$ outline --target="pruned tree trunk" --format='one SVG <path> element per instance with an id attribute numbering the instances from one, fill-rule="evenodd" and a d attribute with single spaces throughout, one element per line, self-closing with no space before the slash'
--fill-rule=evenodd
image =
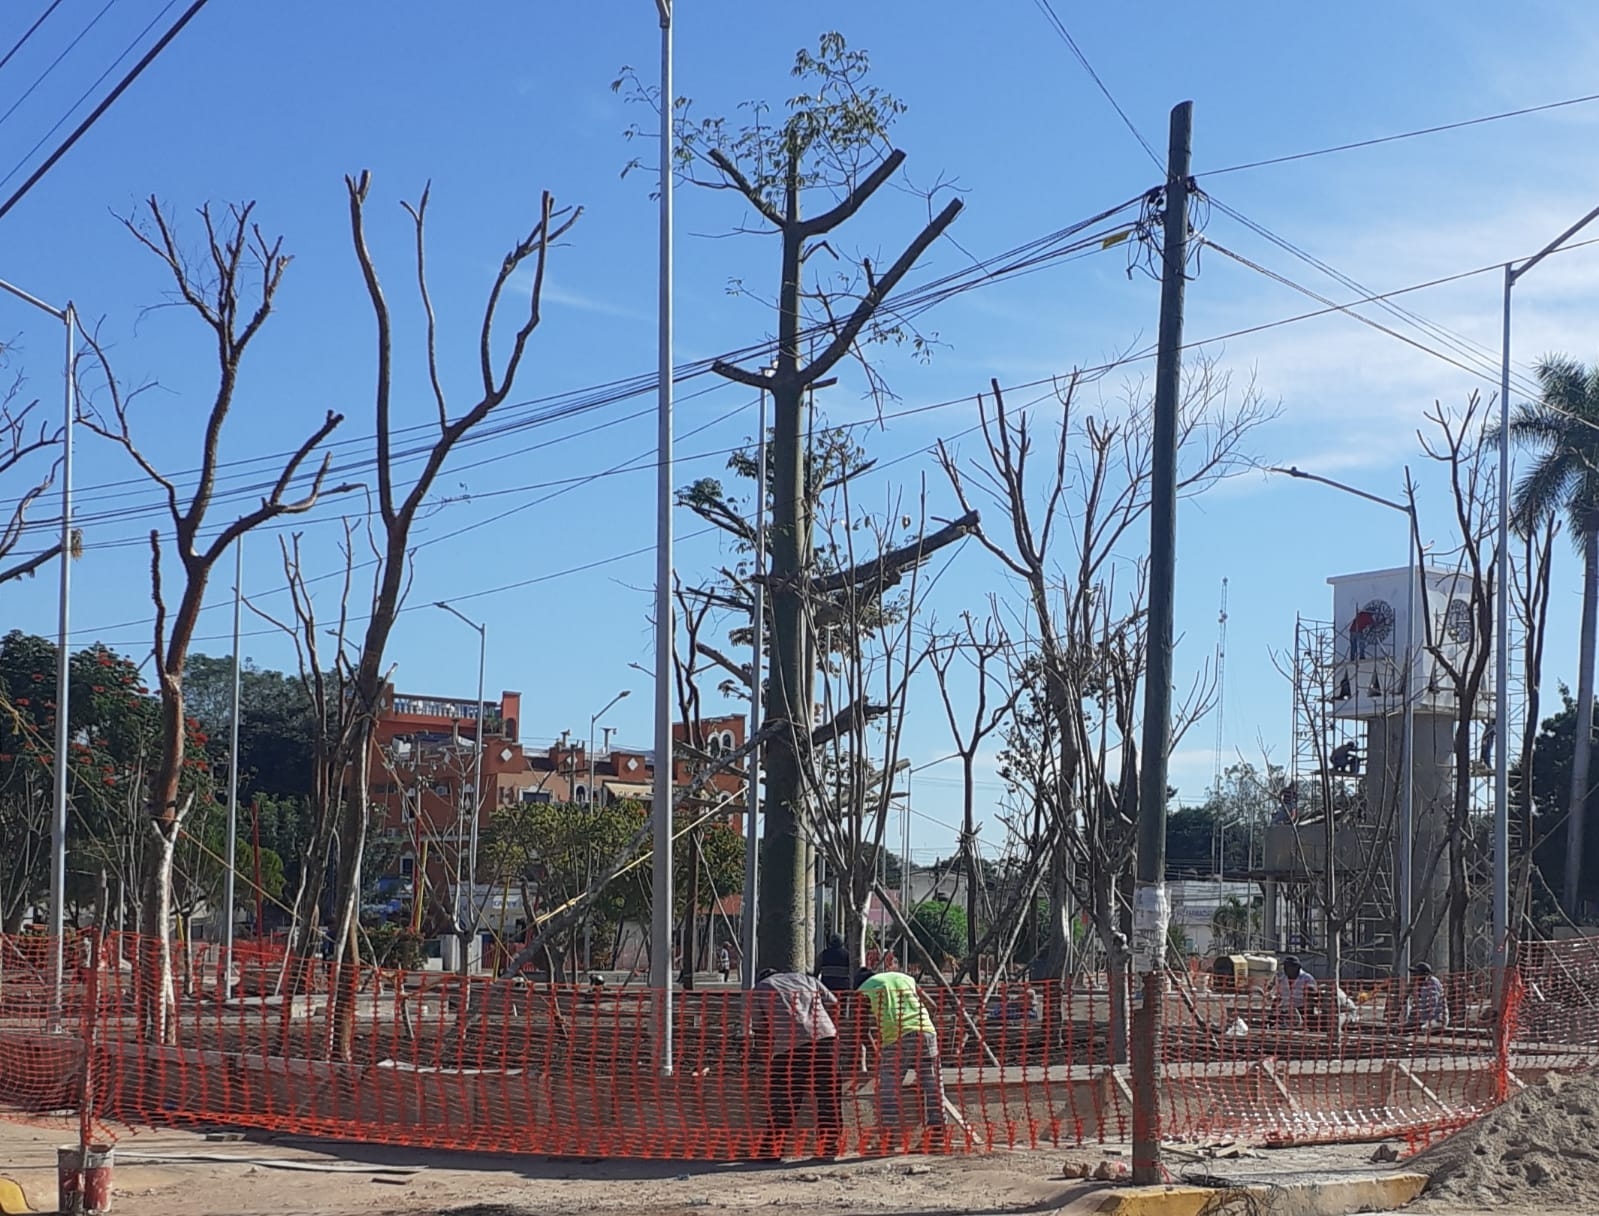
<path id="1" fill-rule="evenodd" d="M 1599 631 L 1599 518 L 1589 518 L 1582 537 L 1584 568 L 1576 720 L 1563 881 L 1563 899 L 1568 917 L 1579 921 L 1582 908 L 1586 814 L 1591 789 L 1590 774 L 1594 711 L 1596 635 Z"/>

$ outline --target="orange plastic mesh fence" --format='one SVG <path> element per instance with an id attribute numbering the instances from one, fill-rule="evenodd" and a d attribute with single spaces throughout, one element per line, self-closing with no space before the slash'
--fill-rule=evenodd
<path id="1" fill-rule="evenodd" d="M 864 998 L 851 992 L 833 1012 L 840 1032 L 832 1042 L 773 1057 L 765 1037 L 751 1034 L 770 995 L 719 989 L 679 992 L 673 1002 L 674 1072 L 664 1077 L 652 1061 L 658 1003 L 647 988 L 566 986 L 310 963 L 288 970 L 281 950 L 235 950 L 235 999 L 221 1002 L 220 961 L 211 947 L 173 953 L 175 997 L 164 1036 L 158 1031 L 151 941 L 72 942 L 58 1015 L 47 941 L 0 937 L 0 1116 L 77 1122 L 85 1112 L 99 1126 L 228 1126 L 415 1146 L 557 1155 L 731 1159 L 774 1153 L 916 1151 L 1087 1144 L 1129 1136 L 1132 1096 L 1110 1027 L 1123 1021 L 1104 985 L 1003 985 L 993 993 L 923 984 L 922 997 L 936 1031 L 936 1058 L 923 1038 L 882 1046 Z M 1307 1142 L 1402 1136 L 1418 1141 L 1469 1120 L 1541 1074 L 1599 1063 L 1599 942 L 1524 950 L 1503 1021 L 1493 1017 L 1491 979 L 1478 975 L 1443 977 L 1440 994 L 1372 986 L 1323 1003 L 1327 986 L 1296 1008 L 1277 1003 L 1273 987 L 1222 987 L 1210 976 L 1177 975 L 1165 1009 L 1163 1133 L 1182 1140 Z M 1449 1017 L 1423 1023 L 1441 994 Z"/>

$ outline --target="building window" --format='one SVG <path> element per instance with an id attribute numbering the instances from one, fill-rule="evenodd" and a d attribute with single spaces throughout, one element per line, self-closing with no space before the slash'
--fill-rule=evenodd
<path id="1" fill-rule="evenodd" d="M 586 788 L 583 784 L 579 784 L 573 787 L 573 802 L 585 802 Z"/>
<path id="2" fill-rule="evenodd" d="M 408 878 L 414 876 L 414 858 L 407 856 L 400 857 L 400 874 L 404 877 Z"/>

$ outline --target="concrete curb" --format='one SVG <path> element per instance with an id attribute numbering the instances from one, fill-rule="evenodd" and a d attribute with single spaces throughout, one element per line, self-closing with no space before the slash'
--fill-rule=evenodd
<path id="1" fill-rule="evenodd" d="M 1086 1196 L 1079 1210 L 1105 1216 L 1205 1216 L 1209 1213 L 1243 1211 L 1255 1216 L 1348 1216 L 1352 1213 L 1388 1211 L 1402 1207 L 1419 1197 L 1427 1182 L 1427 1175 L 1411 1172 L 1386 1173 L 1273 1184 L 1257 1181 L 1242 1182 L 1235 1186 L 1214 1188 L 1186 1185 L 1106 1189 Z"/>

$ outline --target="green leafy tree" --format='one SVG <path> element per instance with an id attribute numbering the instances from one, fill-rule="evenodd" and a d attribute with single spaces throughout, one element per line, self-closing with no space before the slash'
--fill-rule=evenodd
<path id="1" fill-rule="evenodd" d="M 1578 714 L 1577 702 L 1563 689 L 1561 710 L 1542 721 L 1533 753 L 1531 789 L 1533 801 L 1532 828 L 1535 875 L 1531 894 L 1533 915 L 1541 931 L 1548 932 L 1560 922 L 1559 909 L 1551 895 L 1557 892 L 1566 870 L 1568 839 L 1566 824 Z M 1590 836 L 1584 839 L 1585 856 L 1580 859 L 1579 892 L 1588 899 L 1599 893 L 1599 841 Z M 1590 813 L 1599 808 L 1599 795 L 1590 789 L 1587 808 Z M 1512 788 L 1520 790 L 1519 772 Z"/>
<path id="2" fill-rule="evenodd" d="M 1215 947 L 1218 952 L 1229 953 L 1241 951 L 1248 946 L 1252 930 L 1260 928 L 1260 913 L 1253 901 L 1247 902 L 1234 895 L 1227 895 L 1213 914 L 1211 927 L 1215 938 Z"/>
<path id="3" fill-rule="evenodd" d="M 1584 365 L 1566 356 L 1548 356 L 1537 365 L 1540 399 L 1520 406 L 1510 424 L 1511 437 L 1534 454 L 1534 462 L 1515 490 L 1514 507 L 1519 529 L 1525 534 L 1535 530 L 1539 521 L 1553 513 L 1564 513 L 1583 557 L 1583 587 L 1574 748 L 1572 756 L 1562 893 L 1568 914 L 1577 915 L 1581 899 L 1587 807 L 1590 796 L 1596 636 L 1599 632 L 1599 367 Z"/>
<path id="4" fill-rule="evenodd" d="M 311 766 L 308 761 L 315 735 L 315 718 L 302 680 L 277 671 L 257 668 L 247 657 L 240 678 L 240 772 L 242 801 L 258 795 L 309 797 L 311 787 Z M 191 655 L 185 669 L 186 700 L 190 710 L 210 739 L 210 750 L 214 760 L 225 767 L 231 723 L 233 674 L 231 657 Z"/>
<path id="5" fill-rule="evenodd" d="M 68 871 L 69 899 L 79 904 L 97 900 L 102 878 L 117 877 L 128 892 L 137 892 L 147 776 L 160 747 L 159 708 L 132 661 L 98 644 L 73 654 L 70 664 Z M 14 630 L 0 641 L 0 868 L 0 928 L 14 932 L 28 908 L 48 893 L 57 697 L 55 643 Z M 207 794 L 210 788 L 209 765 L 200 758 L 185 766 L 182 782 L 184 793 Z M 196 757 L 202 755 L 206 737 L 192 721 L 187 732 Z"/>
<path id="6" fill-rule="evenodd" d="M 608 805 L 546 803 L 508 805 L 495 810 L 483 841 L 483 854 L 493 883 L 510 885 L 520 892 L 526 919 L 576 900 L 617 857 L 634 863 L 591 904 L 588 922 L 573 925 L 551 943 L 552 953 L 559 957 L 571 954 L 585 929 L 601 941 L 623 921 L 648 922 L 652 879 L 649 843 L 640 830 L 647 825 L 647 812 L 640 804 L 626 801 Z M 693 866 L 703 866 L 711 881 L 698 883 L 701 914 L 713 906 L 714 899 L 742 888 L 744 838 L 723 821 L 711 820 L 694 833 L 681 833 L 674 847 L 675 915 L 686 916 Z M 679 832 L 697 820 L 698 813 L 681 808 L 675 818 Z M 692 838 L 698 836 L 698 857 Z"/>
<path id="7" fill-rule="evenodd" d="M 951 959 L 959 958 L 966 948 L 967 932 L 967 920 L 965 911 L 954 904 L 941 900 L 931 900 L 915 905 L 910 919 L 911 931 L 916 940 L 932 959 L 941 966 Z"/>

